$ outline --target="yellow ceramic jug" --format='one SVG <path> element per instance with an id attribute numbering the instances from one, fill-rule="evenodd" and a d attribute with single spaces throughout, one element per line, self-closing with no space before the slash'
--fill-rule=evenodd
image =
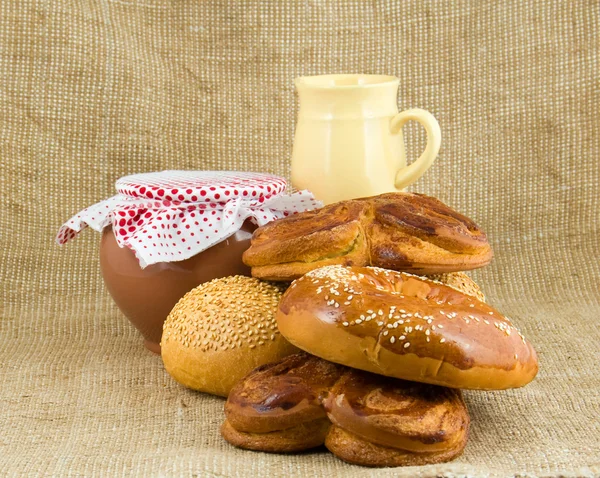
<path id="1" fill-rule="evenodd" d="M 435 118 L 423 109 L 410 109 L 399 113 L 397 105 L 398 78 L 392 76 L 347 74 L 343 75 L 328 75 L 297 78 L 295 82 L 299 96 L 300 106 L 293 147 L 291 173 L 292 185 L 298 189 L 309 189 L 319 199 L 328 204 L 347 199 L 370 196 L 402 189 L 416 181 L 431 165 L 438 153 L 441 139 L 441 131 Z M 424 153 L 414 162 L 407 167 L 405 149 L 401 129 L 408 120 L 416 120 L 426 128 L 427 143 Z"/>

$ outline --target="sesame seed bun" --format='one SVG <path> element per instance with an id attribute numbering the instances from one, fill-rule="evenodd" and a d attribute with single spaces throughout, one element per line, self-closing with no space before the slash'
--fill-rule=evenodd
<path id="1" fill-rule="evenodd" d="M 425 276 L 426 278 L 440 282 L 457 290 L 463 293 L 474 297 L 480 301 L 485 303 L 485 296 L 479 285 L 472 280 L 465 272 L 451 272 L 453 273 L 448 273 Z"/>
<path id="2" fill-rule="evenodd" d="M 533 348 L 507 318 L 488 305 L 447 285 L 410 274 L 376 268 L 330 266 L 312 271 L 293 283 L 282 298 L 277 315 L 278 329 L 292 344 L 323 359 L 386 376 L 456 388 L 493 390 L 520 387 L 530 382 L 538 372 L 537 357 Z"/>
<path id="3" fill-rule="evenodd" d="M 226 397 L 234 385 L 245 375 L 258 366 L 273 362 L 298 351 L 278 331 L 275 318 L 278 303 L 286 287 L 243 276 L 233 276 L 217 279 L 203 284 L 188 292 L 175 306 L 164 323 L 161 345 L 161 353 L 165 368 L 170 375 L 181 384 L 192 389 Z"/>

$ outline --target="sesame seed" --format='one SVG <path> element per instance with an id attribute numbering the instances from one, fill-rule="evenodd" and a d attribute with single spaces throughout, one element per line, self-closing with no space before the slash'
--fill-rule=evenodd
<path id="1" fill-rule="evenodd" d="M 396 339 L 395 336 L 391 336 L 390 339 L 390 343 L 393 343 L 391 344 L 395 343 Z"/>
<path id="2" fill-rule="evenodd" d="M 406 342 L 404 345 L 404 348 L 408 348 L 410 346 L 410 342 Z"/>
<path id="3" fill-rule="evenodd" d="M 440 340 L 440 343 L 444 343 L 446 340 L 447 339 L 443 338 Z"/>
<path id="4" fill-rule="evenodd" d="M 258 339 L 262 338 L 265 329 L 276 333 L 275 313 L 284 288 L 276 285 L 247 277 L 235 276 L 218 279 L 202 284 L 188 292 L 175 306 L 165 321 L 164 330 L 164 341 L 174 340 L 186 347 L 195 347 L 202 351 L 233 349 L 242 346 L 244 342 L 252 348 L 256 347 L 255 341 L 262 345 Z M 223 301 L 226 296 L 229 302 Z"/>
<path id="5" fill-rule="evenodd" d="M 346 327 L 350 324 L 349 323 L 345 321 L 341 324 Z"/>

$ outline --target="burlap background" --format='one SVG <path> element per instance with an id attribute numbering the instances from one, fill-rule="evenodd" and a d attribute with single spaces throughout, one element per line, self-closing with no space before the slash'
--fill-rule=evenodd
<path id="1" fill-rule="evenodd" d="M 600 473 L 600 382 L 596 369 L 600 357 L 598 201 L 600 142 L 599 26 L 600 6 L 597 1 L 478 2 L 472 1 L 333 2 L 328 1 L 232 3 L 154 0 L 3 1 L 0 9 L 0 475 L 203 476 L 345 476 L 467 474 L 591 475 Z M 299 74 L 354 72 L 395 74 L 401 78 L 399 107 L 424 107 L 439 119 L 444 137 L 438 162 L 414 189 L 432 194 L 476 219 L 489 233 L 497 255 L 493 265 L 475 274 L 493 304 L 513 317 L 539 351 L 541 371 L 535 382 L 520 391 L 466 394 L 474 422 L 466 454 L 451 465 L 379 472 L 348 466 L 322 451 L 292 457 L 237 451 L 219 437 L 222 400 L 183 390 L 164 373 L 159 359 L 143 349 L 137 333 L 113 306 L 99 275 L 96 234 L 89 231 L 61 250 L 53 242 L 57 227 L 75 211 L 112 193 L 114 180 L 122 174 L 168 168 L 265 170 L 287 175 L 297 103 L 291 81 Z M 424 135 L 413 125 L 406 136 L 413 154 L 417 154 Z"/>

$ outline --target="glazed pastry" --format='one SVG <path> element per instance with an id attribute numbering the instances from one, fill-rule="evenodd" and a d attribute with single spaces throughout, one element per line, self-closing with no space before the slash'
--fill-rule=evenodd
<path id="1" fill-rule="evenodd" d="M 330 424 L 325 411 L 322 406 L 322 401 L 330 389 L 343 373 L 344 367 L 328 362 L 304 353 L 300 353 L 288 357 L 277 363 L 265 365 L 256 369 L 237 384 L 232 390 L 225 405 L 226 420 L 222 428 L 222 434 L 227 441 L 241 448 L 274 452 L 286 452 L 302 450 L 322 445 Z"/>
<path id="2" fill-rule="evenodd" d="M 331 424 L 327 418 L 322 418 L 311 422 L 301 423 L 299 425 L 281 430 L 277 430 L 269 432 L 257 433 L 239 431 L 232 426 L 229 421 L 225 421 L 221 428 L 221 434 L 229 443 L 240 448 L 258 451 L 278 453 L 286 453 L 303 451 L 323 445 Z"/>
<path id="3" fill-rule="evenodd" d="M 230 443 L 241 448 L 272 452 L 288 452 L 299 451 L 325 444 L 335 455 L 349 462 L 370 466 L 396 466 L 417 464 L 436 463 L 453 459 L 461 453 L 467 441 L 470 419 L 460 391 L 446 388 L 383 377 L 330 363 L 305 353 L 288 356 L 278 363 L 261 367 L 248 375 L 233 388 L 225 407 L 226 420 L 221 429 L 222 436 Z"/>
<path id="4" fill-rule="evenodd" d="M 420 194 L 399 192 L 385 194 L 369 198 L 344 201 L 315 210 L 284 218 L 259 228 L 254 232 L 250 248 L 243 254 L 243 262 L 252 268 L 252 275 L 263 279 L 283 281 L 295 279 L 312 270 L 328 265 L 342 265 L 373 266 L 422 274 L 434 274 L 475 269 L 486 265 L 491 261 L 492 251 L 485 234 L 473 221 L 450 208 L 434 198 Z"/>
<path id="5" fill-rule="evenodd" d="M 378 467 L 418 466 L 448 462 L 461 455 L 467 442 L 467 434 L 465 433 L 461 442 L 457 443 L 454 448 L 440 451 L 416 453 L 390 447 L 384 447 L 362 439 L 346 430 L 333 425 L 326 436 L 325 445 L 335 456 L 347 462 L 358 465 Z"/>
<path id="6" fill-rule="evenodd" d="M 459 390 L 425 384 L 392 379 L 352 369 L 348 370 L 332 389 L 323 404 L 334 426 L 328 434 L 325 444 L 332 453 L 346 461 L 368 466 L 402 466 L 442 462 L 450 460 L 461 454 L 467 441 L 470 419 L 462 395 Z"/>
<path id="7" fill-rule="evenodd" d="M 344 367 L 305 353 L 297 353 L 277 362 L 259 367 L 234 386 L 225 405 L 225 412 L 228 420 L 237 430 L 259 433 L 285 429 L 307 422 L 327 417 L 321 405 L 322 399 L 343 373 Z"/>
<path id="8" fill-rule="evenodd" d="M 531 345 L 508 319 L 487 304 L 442 283 L 409 274 L 376 268 L 330 266 L 310 272 L 292 284 L 280 301 L 277 317 L 279 331 L 295 346 L 326 360 L 387 376 L 457 388 L 493 390 L 524 386 L 534 378 L 538 369 L 536 352 Z"/>

